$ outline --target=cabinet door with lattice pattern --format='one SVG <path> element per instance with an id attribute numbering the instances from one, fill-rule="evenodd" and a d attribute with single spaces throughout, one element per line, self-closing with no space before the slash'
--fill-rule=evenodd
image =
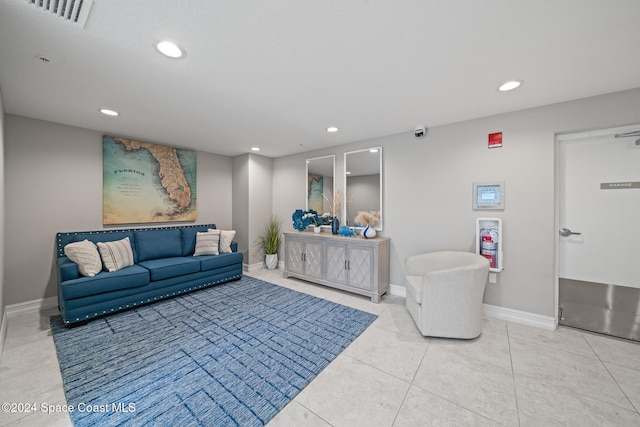
<path id="1" fill-rule="evenodd" d="M 322 278 L 323 274 L 322 268 L 323 256 L 323 246 L 321 242 L 307 242 L 305 249 L 305 270 L 304 274 L 311 277 Z"/>
<path id="2" fill-rule="evenodd" d="M 302 241 L 290 238 L 286 238 L 286 256 L 285 261 L 287 270 L 295 273 L 304 274 L 304 255 L 306 243 Z"/>
<path id="3" fill-rule="evenodd" d="M 326 280 L 342 284 L 347 284 L 347 264 L 346 259 L 347 245 L 328 243 L 325 245 L 326 275 Z"/>
<path id="4" fill-rule="evenodd" d="M 349 248 L 348 257 L 348 263 L 349 285 L 355 287 L 362 289 L 372 290 L 372 282 L 374 263 L 373 252 L 373 248 L 353 246 Z"/>

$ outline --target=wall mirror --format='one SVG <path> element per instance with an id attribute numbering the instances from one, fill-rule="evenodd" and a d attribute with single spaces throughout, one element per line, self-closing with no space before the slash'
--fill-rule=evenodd
<path id="1" fill-rule="evenodd" d="M 379 231 L 383 229 L 382 194 L 382 147 L 375 147 L 367 149 L 344 153 L 345 175 L 345 186 L 344 203 L 346 214 L 347 226 L 364 227 L 368 224 L 355 221 L 361 211 L 367 213 L 376 218 L 374 228 Z"/>
<path id="2" fill-rule="evenodd" d="M 306 210 L 315 210 L 321 215 L 325 213 L 332 214 L 332 209 L 330 201 L 332 201 L 335 190 L 334 178 L 335 164 L 335 155 L 324 156 L 306 159 L 307 185 Z"/>

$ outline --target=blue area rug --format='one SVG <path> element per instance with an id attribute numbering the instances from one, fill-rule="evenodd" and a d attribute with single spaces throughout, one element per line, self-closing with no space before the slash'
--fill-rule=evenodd
<path id="1" fill-rule="evenodd" d="M 69 329 L 63 325 L 59 315 L 51 318 L 53 336 L 61 369 L 68 404 L 74 406 L 70 416 L 76 426 L 163 425 L 170 426 L 261 426 L 268 422 L 347 346 L 374 321 L 377 316 L 245 276 L 239 281 L 231 282 L 95 320 L 86 325 Z"/>

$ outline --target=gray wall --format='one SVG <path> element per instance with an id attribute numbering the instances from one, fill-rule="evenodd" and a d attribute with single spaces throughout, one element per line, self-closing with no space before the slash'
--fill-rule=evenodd
<path id="1" fill-rule="evenodd" d="M 504 271 L 498 274 L 498 284 L 488 284 L 485 294 L 485 303 L 508 308 L 553 317 L 555 293 L 555 134 L 560 133 L 597 129 L 640 123 L 640 89 L 628 91 L 431 128 L 424 139 L 416 139 L 410 132 L 274 159 L 274 213 L 286 218 L 285 229 L 292 230 L 290 216 L 295 209 L 304 207 L 305 158 L 336 153 L 336 187 L 344 189 L 343 152 L 383 145 L 383 182 L 384 235 L 392 239 L 391 282 L 400 286 L 403 282 L 405 257 L 419 253 L 444 249 L 474 251 L 475 218 L 485 216 L 503 218 Z M 471 209 L 471 191 L 473 181 L 504 180 L 506 184 L 506 209 L 502 212 L 478 212 Z M 503 131 L 503 148 L 487 149 L 488 133 Z"/>
<path id="2" fill-rule="evenodd" d="M 238 251 L 243 253 L 243 260 L 244 264 L 248 264 L 249 254 L 249 236 L 248 232 L 249 216 L 249 154 L 237 156 L 232 159 L 233 167 L 233 184 L 232 182 L 233 193 L 232 197 L 233 203 L 233 227 L 236 231 L 236 235 L 235 239 L 238 243 Z"/>
<path id="3" fill-rule="evenodd" d="M 253 154 L 245 154 L 233 158 L 233 198 L 234 226 L 238 233 L 239 250 L 244 253 L 244 264 L 248 266 L 264 262 L 264 256 L 261 250 L 256 245 L 257 235 L 262 232 L 271 217 L 272 209 L 272 177 L 273 159 Z"/>
<path id="4" fill-rule="evenodd" d="M 273 159 L 253 154 L 249 155 L 250 167 L 249 206 L 250 219 L 249 226 L 249 253 L 248 264 L 256 264 L 264 261 L 264 255 L 261 249 L 256 246 L 257 235 L 262 232 L 272 216 L 272 191 Z"/>
<path id="5" fill-rule="evenodd" d="M 487 285 L 485 303 L 554 317 L 555 254 L 555 134 L 559 133 L 597 129 L 640 123 L 640 89 L 431 128 L 424 139 L 413 138 L 413 131 L 275 159 L 247 155 L 233 158 L 198 152 L 198 222 L 216 222 L 220 228 L 236 228 L 237 220 L 249 226 L 246 230 L 238 229 L 241 239 L 241 250 L 250 255 L 245 262 L 257 262 L 251 251 L 257 231 L 272 212 L 283 220 L 284 230 L 291 230 L 291 213 L 305 206 L 306 182 L 305 158 L 336 153 L 336 188 L 344 189 L 344 152 L 383 145 L 384 235 L 392 239 L 391 282 L 402 286 L 405 257 L 418 253 L 444 249 L 473 250 L 476 217 L 496 216 L 504 219 L 505 271 L 499 274 L 498 283 Z M 4 124 L 5 210 L 4 305 L 55 296 L 54 237 L 57 231 L 101 229 L 102 177 L 102 135 L 98 132 L 6 114 Z M 471 182 L 505 179 L 507 195 L 505 212 L 481 214 L 471 209 Z M 497 131 L 504 133 L 504 147 L 487 150 L 487 134 Z"/>
<path id="6" fill-rule="evenodd" d="M 2 89 L 0 86 L 0 327 L 2 324 L 4 319 L 5 307 L 5 281 L 4 258 L 5 236 L 5 175 L 4 171 L 5 169 L 4 159 L 5 155 L 4 143 L 5 127 L 5 119 L 2 93 Z M 0 351 L 2 347 L 3 342 L 0 342 Z M 0 335 L 0 339 L 1 341 L 4 337 Z"/>
<path id="7" fill-rule="evenodd" d="M 5 255 L 5 291 L 6 305 L 56 296 L 55 248 L 55 232 L 102 229 L 102 133 L 64 125 L 12 115 L 5 115 L 5 189 L 6 246 L 11 249 Z M 199 151 L 197 169 L 197 223 L 215 222 L 219 228 L 230 229 L 232 225 L 232 158 Z"/>

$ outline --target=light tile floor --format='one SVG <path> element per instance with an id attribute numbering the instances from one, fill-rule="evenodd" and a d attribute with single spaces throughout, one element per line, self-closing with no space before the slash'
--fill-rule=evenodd
<path id="1" fill-rule="evenodd" d="M 471 341 L 425 338 L 420 335 L 404 306 L 404 297 L 384 296 L 380 304 L 374 304 L 367 298 L 296 280 L 284 279 L 281 271 L 258 270 L 250 275 L 296 290 L 376 314 L 379 318 L 269 423 L 269 427 L 328 426 L 522 426 L 640 426 L 640 344 L 562 327 L 552 332 L 490 318 L 484 320 L 483 335 Z M 65 405 L 65 399 L 54 346 L 47 319 L 57 311 L 50 310 L 43 312 L 26 312 L 10 316 L 0 367 L 0 402 L 36 403 L 36 412 L 31 414 L 0 412 L 0 425 L 67 426 L 72 424 L 65 413 L 44 413 L 42 405 Z"/>

